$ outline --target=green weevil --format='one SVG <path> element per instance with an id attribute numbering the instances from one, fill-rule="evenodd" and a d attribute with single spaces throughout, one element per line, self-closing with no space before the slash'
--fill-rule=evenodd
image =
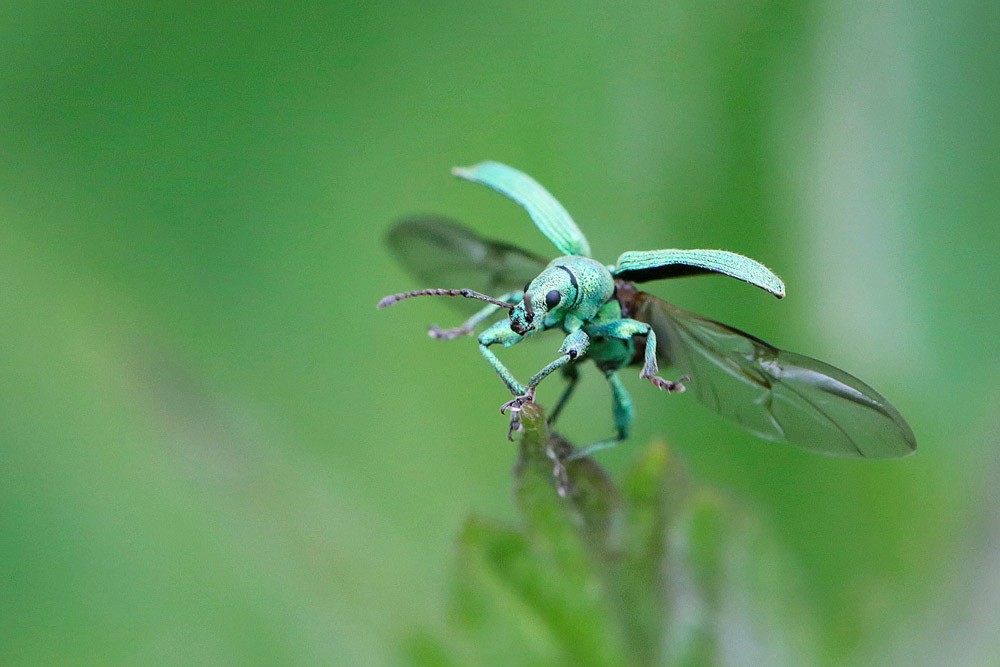
<path id="1" fill-rule="evenodd" d="M 523 206 L 538 228 L 563 254 L 550 262 L 505 243 L 488 240 L 447 219 L 410 219 L 397 224 L 389 234 L 389 245 L 404 265 L 421 278 L 450 277 L 480 289 L 425 289 L 387 296 L 378 303 L 380 309 L 411 297 L 433 295 L 457 296 L 489 302 L 457 328 L 430 328 L 432 338 L 446 340 L 474 334 L 476 327 L 504 308 L 510 314 L 478 334 L 479 351 L 514 397 L 500 408 L 510 415 L 508 438 L 520 427 L 520 409 L 535 397 L 536 386 L 557 369 L 569 380 L 549 419 L 553 423 L 577 386 L 579 361 L 593 361 L 611 384 L 615 436 L 577 451 L 574 459 L 627 440 L 636 412 L 618 372 L 631 365 L 641 365 L 640 375 L 659 389 L 679 394 L 689 387 L 700 402 L 762 438 L 794 444 L 823 454 L 886 459 L 910 454 L 917 447 L 913 433 L 899 412 L 873 388 L 842 370 L 805 356 L 783 351 L 747 333 L 681 309 L 635 287 L 637 282 L 713 273 L 734 277 L 782 299 L 786 289 L 780 278 L 762 263 L 724 249 L 625 251 L 612 266 L 591 259 L 588 241 L 563 206 L 542 186 L 526 174 L 498 162 L 484 162 L 473 167 L 453 169 L 455 176 L 488 186 Z M 496 344 L 509 347 L 550 328 L 566 333 L 555 359 L 522 384 L 490 349 Z M 679 371 L 676 381 L 659 376 L 659 361 Z"/>

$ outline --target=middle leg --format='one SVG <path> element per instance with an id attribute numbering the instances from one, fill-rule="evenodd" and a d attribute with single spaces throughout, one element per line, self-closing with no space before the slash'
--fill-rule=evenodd
<path id="1" fill-rule="evenodd" d="M 563 367 L 562 372 L 567 382 L 562 394 L 551 411 L 548 421 L 550 427 L 554 425 L 558 417 L 575 390 L 579 381 L 579 372 L 576 365 L 571 364 Z"/>
<path id="2" fill-rule="evenodd" d="M 656 355 L 656 348 L 657 344 L 655 332 L 649 324 L 631 319 L 618 319 L 598 325 L 589 329 L 589 333 L 593 336 L 598 337 L 616 338 L 626 340 L 638 335 L 646 335 L 646 343 L 644 357 L 644 363 L 639 377 L 650 380 L 658 389 L 679 393 L 685 390 L 683 382 L 691 380 L 688 376 L 684 376 L 675 381 L 666 380 L 658 375 L 659 370 Z"/>

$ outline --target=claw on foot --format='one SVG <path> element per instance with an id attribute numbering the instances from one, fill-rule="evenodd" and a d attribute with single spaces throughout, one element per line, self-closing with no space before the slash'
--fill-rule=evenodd
<path id="1" fill-rule="evenodd" d="M 507 436 L 509 440 L 513 441 L 513 433 L 522 429 L 520 415 L 522 407 L 525 403 L 534 402 L 535 392 L 535 388 L 529 388 L 525 393 L 514 398 L 501 406 L 500 410 L 502 414 L 510 413 L 510 423 Z"/>
<path id="2" fill-rule="evenodd" d="M 670 381 L 656 375 L 651 374 L 641 373 L 639 377 L 647 379 L 655 386 L 659 389 L 674 393 L 681 393 L 685 391 L 687 387 L 682 383 L 691 381 L 690 375 L 683 375 L 675 381 Z"/>
<path id="3" fill-rule="evenodd" d="M 436 325 L 431 325 L 428 331 L 428 335 L 432 338 L 439 340 L 451 340 L 463 336 L 472 334 L 473 330 L 469 327 L 462 326 L 448 329 L 442 329 Z"/>

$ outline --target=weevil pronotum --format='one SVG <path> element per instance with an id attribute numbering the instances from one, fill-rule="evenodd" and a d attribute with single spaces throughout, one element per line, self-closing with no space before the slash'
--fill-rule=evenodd
<path id="1" fill-rule="evenodd" d="M 787 442 L 824 454 L 876 458 L 905 457 L 917 448 L 913 433 L 898 411 L 875 390 L 854 376 L 818 360 L 781 350 L 747 333 L 686 311 L 635 288 L 636 282 L 712 273 L 734 277 L 782 299 L 786 286 L 771 270 L 753 259 L 723 249 L 627 251 L 610 267 L 590 258 L 589 243 L 566 210 L 548 191 L 526 174 L 497 162 L 485 162 L 472 167 L 453 169 L 453 175 L 488 186 L 523 206 L 539 229 L 563 255 L 550 262 L 510 245 L 485 239 L 452 221 L 435 218 L 402 221 L 389 232 L 389 246 L 403 263 L 421 279 L 462 279 L 465 289 L 428 289 L 387 296 L 377 306 L 383 308 L 409 297 L 431 295 L 459 296 L 489 302 L 456 329 L 430 328 L 431 337 L 446 340 L 473 334 L 476 327 L 504 308 L 510 314 L 478 334 L 479 351 L 515 397 L 500 408 L 511 416 L 508 437 L 520 427 L 521 405 L 533 400 L 538 383 L 558 369 L 569 380 L 549 419 L 554 422 L 577 385 L 577 363 L 590 358 L 603 373 L 611 386 L 615 436 L 578 451 L 573 457 L 584 456 L 627 439 L 635 410 L 618 372 L 631 365 L 641 365 L 640 375 L 662 391 L 683 392 L 686 388 L 708 407 L 762 438 Z M 560 328 L 566 335 L 555 359 L 522 384 L 490 349 L 497 343 L 507 348 L 541 331 Z M 679 371 L 676 381 L 659 376 L 658 361 Z"/>

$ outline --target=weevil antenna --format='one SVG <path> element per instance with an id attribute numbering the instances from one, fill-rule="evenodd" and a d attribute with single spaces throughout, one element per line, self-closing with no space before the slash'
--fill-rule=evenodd
<path id="1" fill-rule="evenodd" d="M 514 309 L 513 305 L 490 296 L 467 289 L 434 289 L 432 288 L 397 294 L 384 297 L 376 306 L 380 309 L 385 308 L 405 299 L 420 296 L 443 296 L 462 297 L 481 300 L 509 310 Z"/>

